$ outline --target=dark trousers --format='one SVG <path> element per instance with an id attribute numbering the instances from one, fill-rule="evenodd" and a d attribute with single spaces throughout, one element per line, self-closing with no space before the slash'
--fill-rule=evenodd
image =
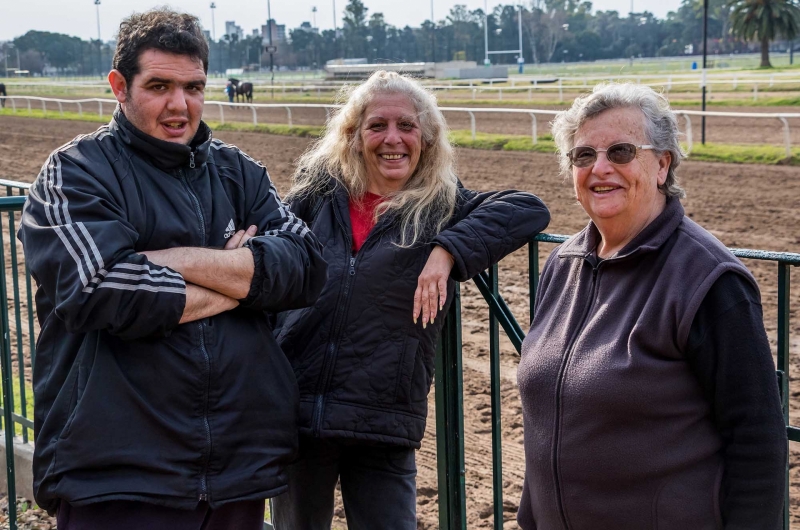
<path id="1" fill-rule="evenodd" d="M 360 444 L 348 441 L 330 441 L 301 437 L 299 460 L 288 468 L 289 491 L 273 499 L 275 530 L 330 530 L 333 516 L 335 486 L 339 480 L 349 530 L 416 530 L 416 469 L 414 448 Z"/>
<path id="2" fill-rule="evenodd" d="M 264 500 L 233 502 L 212 510 L 207 503 L 201 502 L 195 510 L 188 510 L 164 507 L 148 503 L 132 501 L 108 501 L 77 507 L 62 501 L 59 507 L 57 517 L 57 530 L 263 530 L 265 507 Z"/>

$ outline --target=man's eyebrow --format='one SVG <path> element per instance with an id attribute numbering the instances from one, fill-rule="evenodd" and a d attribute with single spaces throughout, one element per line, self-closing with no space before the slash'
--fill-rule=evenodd
<path id="1" fill-rule="evenodd" d="M 157 83 L 160 84 L 171 84 L 175 81 L 174 80 L 165 78 L 155 77 L 151 77 L 144 83 L 147 84 Z"/>
<path id="2" fill-rule="evenodd" d="M 145 84 L 171 84 L 176 83 L 174 79 L 163 78 L 157 77 L 152 77 L 145 82 Z M 187 85 L 198 86 L 206 86 L 206 81 L 202 79 L 196 79 L 198 80 L 193 80 L 186 83 Z"/>

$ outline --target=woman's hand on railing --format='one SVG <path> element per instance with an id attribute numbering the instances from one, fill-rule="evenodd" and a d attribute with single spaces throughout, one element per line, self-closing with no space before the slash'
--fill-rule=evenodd
<path id="1" fill-rule="evenodd" d="M 447 296 L 447 282 L 455 260 L 452 255 L 442 247 L 435 245 L 418 279 L 418 286 L 415 292 L 413 312 L 412 316 L 415 324 L 421 315 L 423 328 L 425 328 L 428 322 L 434 322 L 437 312 L 442 310 Z"/>

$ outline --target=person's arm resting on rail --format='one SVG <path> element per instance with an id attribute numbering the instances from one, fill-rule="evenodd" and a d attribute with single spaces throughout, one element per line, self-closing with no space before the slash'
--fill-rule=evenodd
<path id="1" fill-rule="evenodd" d="M 539 198 L 529 193 L 512 190 L 493 192 L 477 192 L 460 187 L 458 192 L 454 223 L 437 235 L 433 242 L 447 250 L 454 259 L 454 266 L 451 275 L 455 281 L 466 281 L 521 247 L 546 228 L 550 220 L 549 211 Z"/>

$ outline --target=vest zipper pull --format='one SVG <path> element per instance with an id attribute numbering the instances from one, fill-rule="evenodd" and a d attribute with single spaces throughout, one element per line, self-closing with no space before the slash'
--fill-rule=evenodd
<path id="1" fill-rule="evenodd" d="M 189 167 L 193 169 L 195 168 L 194 152 L 192 151 L 189 156 Z"/>

